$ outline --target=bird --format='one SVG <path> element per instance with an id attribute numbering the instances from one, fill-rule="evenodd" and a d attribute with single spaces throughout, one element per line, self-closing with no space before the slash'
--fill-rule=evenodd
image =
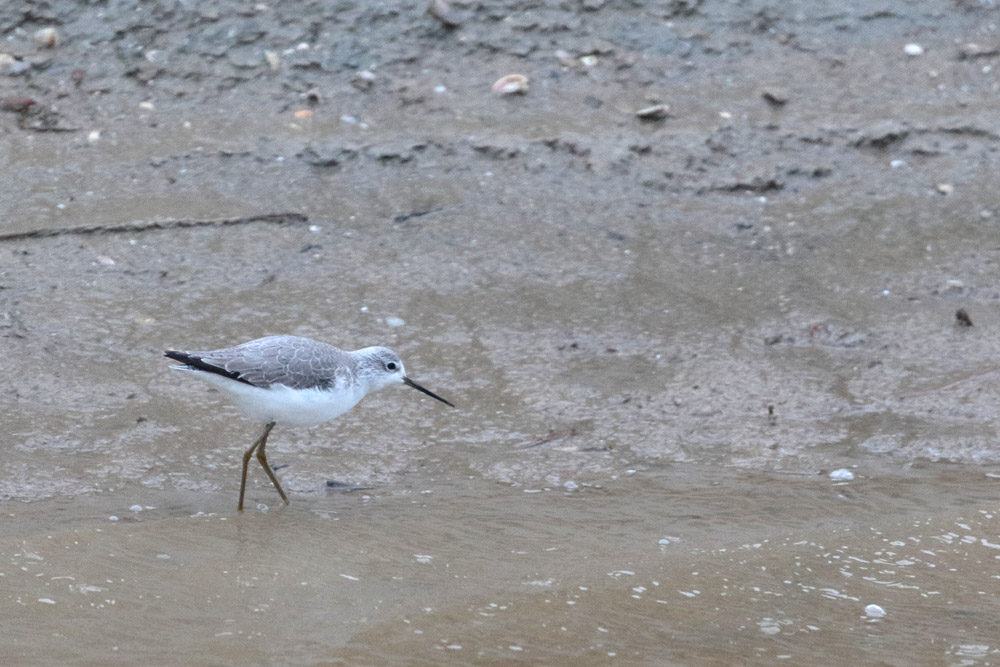
<path id="1" fill-rule="evenodd" d="M 169 366 L 174 370 L 190 374 L 222 389 L 239 409 L 250 418 L 265 424 L 263 433 L 243 454 L 242 471 L 238 511 L 243 511 L 248 465 L 254 453 L 285 504 L 290 502 L 266 457 L 266 442 L 277 423 L 304 426 L 312 426 L 328 422 L 346 413 L 368 394 L 391 385 L 405 384 L 453 408 L 454 404 L 417 383 L 407 375 L 401 357 L 389 348 L 376 346 L 347 351 L 313 339 L 289 335 L 275 335 L 252 340 L 232 347 L 206 351 L 166 350 L 163 355 L 181 364 Z"/>

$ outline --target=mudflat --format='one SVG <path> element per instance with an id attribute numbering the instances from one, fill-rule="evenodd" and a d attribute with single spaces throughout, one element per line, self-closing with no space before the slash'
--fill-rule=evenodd
<path id="1" fill-rule="evenodd" d="M 0 129 L 5 181 L 0 193 L 0 626 L 0 651 L 11 664 L 775 664 L 985 664 L 997 661 L 1000 525 L 998 208 L 1000 19 L 992 3 L 648 2 L 331 2 L 88 5 L 59 0 L 0 7 Z M 235 513 L 241 450 L 260 431 L 208 387 L 168 372 L 162 349 L 215 349 L 276 332 L 308 336 L 348 349 L 379 344 L 398 350 L 412 375 L 457 403 L 454 411 L 409 390 L 384 390 L 326 427 L 275 429 L 267 452 L 293 504 L 285 508 L 263 473 L 254 470 L 244 515 Z"/>

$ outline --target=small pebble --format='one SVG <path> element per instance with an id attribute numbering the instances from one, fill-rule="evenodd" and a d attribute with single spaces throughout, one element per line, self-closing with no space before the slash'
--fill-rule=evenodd
<path id="1" fill-rule="evenodd" d="M 0 110 L 4 111 L 22 113 L 26 112 L 32 106 L 36 104 L 35 100 L 29 97 L 23 96 L 10 96 L 0 99 Z"/>
<path id="2" fill-rule="evenodd" d="M 356 88 L 360 90 L 367 90 L 372 87 L 376 79 L 376 75 L 372 71 L 363 70 L 356 73 L 351 80 L 351 84 Z"/>
<path id="3" fill-rule="evenodd" d="M 849 470 L 845 468 L 835 470 L 829 473 L 829 478 L 834 481 L 849 481 L 854 479 L 855 475 Z"/>
<path id="4" fill-rule="evenodd" d="M 771 105 L 777 107 L 785 105 L 789 101 L 789 97 L 786 92 L 776 89 L 767 89 L 762 94 L 762 98 Z"/>
<path id="5" fill-rule="evenodd" d="M 883 618 L 886 614 L 885 610 L 881 606 L 874 604 L 870 604 L 865 607 L 865 613 L 868 617 L 875 618 Z"/>
<path id="6" fill-rule="evenodd" d="M 936 186 L 936 190 L 941 194 L 945 195 L 949 195 L 954 192 L 954 188 L 951 184 L 945 183 L 941 183 Z"/>
<path id="7" fill-rule="evenodd" d="M 451 7 L 449 3 L 444 0 L 431 0 L 426 12 L 437 20 L 445 27 L 451 29 L 459 27 L 463 21 L 463 17 Z"/>
<path id="8" fill-rule="evenodd" d="M 143 506 L 136 504 L 133 505 L 129 507 L 130 511 L 137 512 L 139 512 L 143 510 Z"/>
<path id="9" fill-rule="evenodd" d="M 924 53 L 924 49 L 921 45 L 914 43 L 905 44 L 904 51 L 908 56 L 919 56 Z"/>
<path id="10" fill-rule="evenodd" d="M 37 47 L 42 48 L 53 48 L 59 45 L 60 41 L 59 34 L 54 28 L 49 27 L 40 29 L 34 33 L 34 42 Z"/>
<path id="11" fill-rule="evenodd" d="M 394 327 L 398 327 L 403 326 L 406 324 L 403 319 L 395 316 L 386 317 L 385 321 L 388 326 Z"/>
<path id="12" fill-rule="evenodd" d="M 109 520 L 114 522 L 119 521 L 119 517 L 115 515 L 110 515 L 108 518 Z"/>
<path id="13" fill-rule="evenodd" d="M 567 51 L 562 49 L 559 49 L 554 52 L 555 56 L 562 66 L 566 67 L 574 67 L 577 63 Z"/>

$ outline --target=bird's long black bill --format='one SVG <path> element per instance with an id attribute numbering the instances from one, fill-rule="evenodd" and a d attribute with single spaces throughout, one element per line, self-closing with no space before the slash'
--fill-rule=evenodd
<path id="1" fill-rule="evenodd" d="M 449 406 L 454 408 L 456 406 L 449 401 L 434 393 L 415 382 L 408 377 L 404 377 L 403 382 L 407 385 L 435 399 L 444 403 Z"/>

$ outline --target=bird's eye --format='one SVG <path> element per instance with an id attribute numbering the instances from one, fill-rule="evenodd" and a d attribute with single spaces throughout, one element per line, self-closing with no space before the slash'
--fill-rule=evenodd
<path id="1" fill-rule="evenodd" d="M 398 366 L 395 362 L 388 362 L 385 366 L 387 370 L 392 371 L 396 370 Z"/>

